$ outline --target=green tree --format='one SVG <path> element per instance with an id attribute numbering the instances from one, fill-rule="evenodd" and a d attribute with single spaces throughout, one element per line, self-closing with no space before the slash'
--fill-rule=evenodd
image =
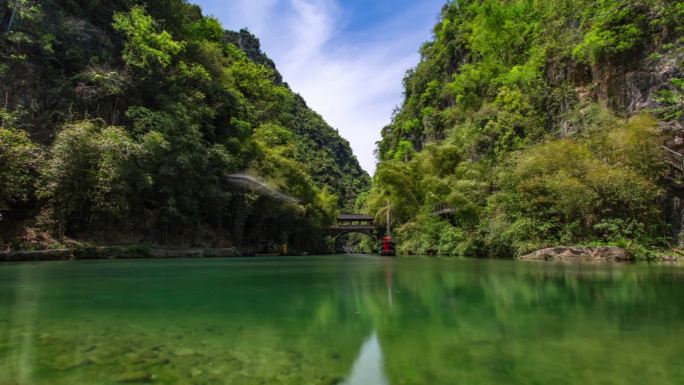
<path id="1" fill-rule="evenodd" d="M 122 54 L 124 59 L 128 65 L 139 68 L 144 69 L 156 64 L 164 68 L 169 66 L 174 55 L 178 54 L 184 47 L 184 43 L 173 40 L 172 36 L 166 31 L 157 32 L 154 19 L 145 13 L 145 9 L 140 6 L 135 6 L 127 13 L 115 13 L 114 18 L 113 27 L 124 34 L 127 40 Z"/>
<path id="2" fill-rule="evenodd" d="M 39 147 L 31 141 L 25 131 L 4 128 L 0 127 L 0 209 L 7 209 L 12 208 L 19 204 L 26 203 L 33 199 L 38 175 L 42 160 L 42 155 Z"/>

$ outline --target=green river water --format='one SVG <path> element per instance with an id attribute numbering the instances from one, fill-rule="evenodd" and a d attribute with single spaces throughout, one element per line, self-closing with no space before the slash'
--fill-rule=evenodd
<path id="1" fill-rule="evenodd" d="M 521 384 L 684 384 L 684 268 L 641 265 L 579 266 L 485 260 L 410 258 L 387 259 L 367 256 L 312 256 L 308 257 L 176 260 L 96 261 L 0 264 L 0 385 L 57 384 L 209 384 L 376 385 Z"/>

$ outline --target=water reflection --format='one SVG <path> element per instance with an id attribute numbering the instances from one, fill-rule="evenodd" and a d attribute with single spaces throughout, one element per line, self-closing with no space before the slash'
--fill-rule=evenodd
<path id="1" fill-rule="evenodd" d="M 410 258 L 387 259 L 345 256 L 269 259 L 146 261 L 111 261 L 0 265 L 0 385 L 53 385 L 133 383 L 254 385 L 263 384 L 426 385 L 460 383 L 483 384 L 580 383 L 681 385 L 684 371 L 684 269 L 643 266 L 594 266 L 586 267 L 515 263 L 506 261 L 446 260 Z"/>
<path id="2" fill-rule="evenodd" d="M 346 385 L 388 385 L 389 383 L 384 372 L 383 361 L 383 353 L 375 330 L 366 340 L 363 344 L 358 356 L 355 361 L 350 374 L 346 380 L 341 384 Z"/>
<path id="3" fill-rule="evenodd" d="M 385 258 L 385 264 L 384 262 L 385 270 L 385 282 L 387 293 L 389 308 L 391 309 L 393 305 L 393 288 L 394 274 L 393 270 L 394 258 Z"/>
<path id="4" fill-rule="evenodd" d="M 24 264 L 17 272 L 17 289 L 14 298 L 13 310 L 10 314 L 9 327 L 7 328 L 9 344 L 17 347 L 7 358 L 10 363 L 10 376 L 17 378 L 19 383 L 28 384 L 33 382 L 33 364 L 37 318 L 39 309 L 39 299 L 41 283 L 36 270 L 32 265 Z"/>

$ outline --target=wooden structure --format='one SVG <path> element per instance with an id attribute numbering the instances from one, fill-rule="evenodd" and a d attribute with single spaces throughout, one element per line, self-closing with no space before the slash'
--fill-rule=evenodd
<path id="1" fill-rule="evenodd" d="M 362 214 L 341 214 L 338 218 L 336 224 L 328 228 L 327 231 L 336 238 L 343 235 L 354 233 L 366 234 L 374 238 L 377 238 L 376 230 L 374 224 L 374 217 Z"/>
<path id="2" fill-rule="evenodd" d="M 681 172 L 684 172 L 684 155 L 665 146 L 660 146 L 664 151 L 666 155 L 667 160 L 671 167 Z"/>
<path id="3" fill-rule="evenodd" d="M 441 216 L 439 217 L 445 216 L 451 214 L 455 212 L 455 210 L 449 206 L 446 202 L 442 202 L 438 204 L 437 204 L 432 214 L 436 216 Z"/>

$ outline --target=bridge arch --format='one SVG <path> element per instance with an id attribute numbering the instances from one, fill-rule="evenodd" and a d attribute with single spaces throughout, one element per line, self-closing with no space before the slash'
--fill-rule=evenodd
<path id="1" fill-rule="evenodd" d="M 361 234 L 369 236 L 375 240 L 379 239 L 374 223 L 374 217 L 362 214 L 340 214 L 335 225 L 328 227 L 327 233 L 332 236 L 335 241 L 344 235 L 355 233 Z"/>
<path id="2" fill-rule="evenodd" d="M 346 235 L 353 234 L 358 234 L 365 235 L 371 238 L 376 242 L 379 238 L 377 234 L 372 232 L 363 231 L 357 230 L 350 230 L 350 231 L 335 233 L 337 234 L 332 234 L 333 239 L 336 243 L 338 239 Z"/>

